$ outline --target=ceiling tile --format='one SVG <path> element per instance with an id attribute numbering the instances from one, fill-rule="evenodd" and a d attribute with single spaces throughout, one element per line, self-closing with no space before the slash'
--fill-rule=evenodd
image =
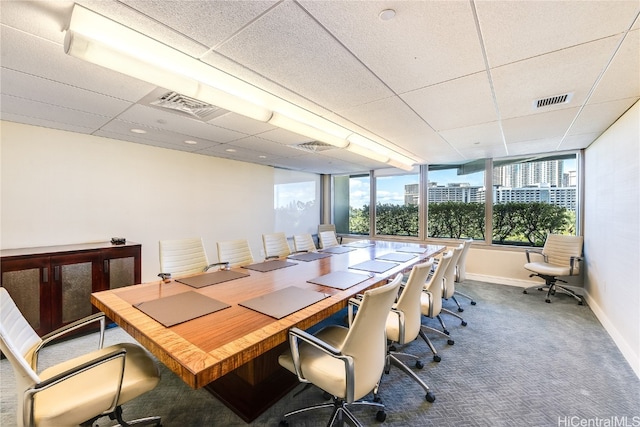
<path id="1" fill-rule="evenodd" d="M 528 116 L 509 119 L 503 121 L 503 130 L 510 151 L 511 144 L 524 141 L 538 140 L 555 137 L 558 143 L 569 128 L 578 111 L 577 107 L 537 114 Z"/>

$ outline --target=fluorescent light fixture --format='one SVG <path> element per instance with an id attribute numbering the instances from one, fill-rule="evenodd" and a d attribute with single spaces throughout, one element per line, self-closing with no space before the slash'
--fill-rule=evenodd
<path id="1" fill-rule="evenodd" d="M 265 94 L 260 90 L 236 78 L 125 26 L 106 18 L 75 3 L 69 27 L 65 35 L 65 52 L 70 55 L 150 83 L 217 106 L 248 117 L 265 122 L 271 117 L 271 110 L 263 106 L 266 101 Z"/>
<path id="2" fill-rule="evenodd" d="M 412 171 L 414 167 L 408 164 L 399 162 L 394 159 L 388 159 L 390 160 L 386 163 L 389 165 L 406 171 Z"/>
<path id="3" fill-rule="evenodd" d="M 219 107 L 226 110 L 285 129 L 312 139 L 345 149 L 365 157 L 403 169 L 410 168 L 414 161 L 333 122 L 274 96 L 265 91 L 134 30 L 75 3 L 69 25 L 65 35 L 64 49 L 67 54 L 181 94 Z"/>
<path id="4" fill-rule="evenodd" d="M 320 128 L 289 117 L 283 114 L 276 112 L 274 112 L 269 122 L 270 124 L 310 138 L 319 141 L 341 148 L 345 148 L 350 144 L 347 140 L 336 135 L 332 134 L 320 129 Z"/>
<path id="5" fill-rule="evenodd" d="M 389 160 L 389 158 L 383 155 L 358 145 L 351 143 L 346 148 L 347 150 L 354 153 L 368 158 L 382 163 L 387 163 Z"/>

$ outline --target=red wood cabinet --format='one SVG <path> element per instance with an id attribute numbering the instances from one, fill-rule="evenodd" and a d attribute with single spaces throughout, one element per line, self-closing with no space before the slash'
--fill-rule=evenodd
<path id="1" fill-rule="evenodd" d="M 113 245 L 107 242 L 17 249 L 8 249 L 0 251 L 0 286 L 6 288 L 27 320 L 40 336 L 57 328 L 90 314 L 95 311 L 90 302 L 90 293 L 99 291 L 137 284 L 141 282 L 141 245 L 136 243 L 128 243 L 124 245 Z"/>

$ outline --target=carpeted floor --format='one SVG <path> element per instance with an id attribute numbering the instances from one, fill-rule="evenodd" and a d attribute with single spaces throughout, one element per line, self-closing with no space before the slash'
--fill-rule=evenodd
<path id="1" fill-rule="evenodd" d="M 421 339 L 411 343 L 404 351 L 423 355 L 424 369 L 417 371 L 436 395 L 436 402 L 426 402 L 422 389 L 396 368 L 384 377 L 380 394 L 387 407 L 387 420 L 383 423 L 376 423 L 372 409 L 356 409 L 356 414 L 364 425 L 399 426 L 553 426 L 562 427 L 585 426 L 640 426 L 640 381 L 589 308 L 564 295 L 559 295 L 548 305 L 542 293 L 534 292 L 524 295 L 521 288 L 469 281 L 458 289 L 473 296 L 479 304 L 471 307 L 466 299 L 460 299 L 465 311 L 462 315 L 469 324 L 465 328 L 452 316 L 443 317 L 456 344 L 450 347 L 444 338 L 431 338 L 443 359 L 440 363 L 433 362 L 427 346 Z M 162 365 L 162 381 L 155 390 L 125 405 L 125 419 L 149 415 L 161 415 L 165 426 L 245 426 L 244 422 L 204 390 L 192 390 Z M 253 422 L 251 426 L 277 426 L 283 412 L 322 401 L 322 392 L 313 387 L 296 396 L 297 388 Z M 8 360 L 0 361 L 1 427 L 16 425 L 14 379 Z M 89 336 L 50 346 L 41 354 L 41 368 L 97 346 L 97 336 Z M 291 418 L 290 426 L 325 426 L 329 412 L 315 412 Z M 105 345 L 133 339 L 118 328 L 108 330 Z M 107 418 L 99 420 L 99 426 L 113 425 Z M 438 321 L 429 319 L 424 322 L 439 328 Z M 444 306 L 453 309 L 453 301 L 447 301 Z"/>

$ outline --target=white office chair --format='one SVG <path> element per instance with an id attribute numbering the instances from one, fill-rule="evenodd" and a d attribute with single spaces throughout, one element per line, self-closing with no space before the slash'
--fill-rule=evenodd
<path id="1" fill-rule="evenodd" d="M 277 258 L 286 257 L 291 254 L 291 250 L 288 243 L 286 236 L 284 232 L 278 232 L 276 233 L 270 233 L 262 235 L 263 245 L 266 259 L 273 258 Z"/>
<path id="2" fill-rule="evenodd" d="M 557 282 L 568 283 L 558 278 L 565 276 L 574 276 L 579 274 L 579 266 L 582 259 L 583 236 L 576 236 L 553 234 L 548 234 L 546 241 L 542 250 L 526 250 L 527 263 L 523 266 L 526 269 L 533 272 L 530 277 L 536 276 L 545 280 L 545 285 L 541 287 L 538 285 L 527 288 L 522 292 L 526 294 L 529 289 L 537 288 L 541 291 L 547 289 L 545 301 L 550 304 L 550 295 L 554 295 L 558 291 L 566 294 L 577 300 L 581 306 L 583 303 L 583 297 L 567 287 L 561 286 Z M 535 254 L 540 260 L 533 262 L 530 257 Z"/>
<path id="3" fill-rule="evenodd" d="M 452 249 L 452 256 L 443 275 L 443 297 L 445 300 L 452 299 L 458 306 L 458 311 L 460 312 L 464 311 L 460 306 L 455 298 L 455 273 L 458 261 L 464 249 L 464 245 L 460 244 L 459 246 Z M 467 326 L 467 322 L 459 315 L 443 307 L 441 309 L 441 313 L 445 313 L 455 317 L 461 320 L 461 326 Z M 448 334 L 446 326 L 442 320 L 442 325 L 445 333 Z"/>
<path id="4" fill-rule="evenodd" d="M 251 251 L 248 242 L 242 238 L 238 240 L 225 241 L 217 242 L 218 258 L 221 263 L 226 263 L 231 267 L 239 267 L 251 264 L 255 262 Z"/>
<path id="5" fill-rule="evenodd" d="M 425 285 L 421 294 L 421 312 L 423 316 L 430 318 L 435 318 L 439 320 L 444 329 L 445 328 L 440 317 L 440 313 L 442 308 L 442 294 L 444 277 L 444 273 L 449 263 L 453 253 L 449 251 L 441 256 L 437 263 L 435 270 L 429 280 Z M 420 335 L 430 348 L 434 356 L 434 361 L 440 361 L 440 357 L 425 332 L 430 331 L 446 338 L 449 345 L 454 345 L 454 340 L 450 339 L 448 333 L 423 324 L 420 331 Z"/>
<path id="6" fill-rule="evenodd" d="M 416 339 L 420 333 L 421 327 L 421 295 L 424 285 L 433 265 L 433 259 L 414 266 L 411 271 L 408 279 L 398 299 L 387 318 L 386 325 L 387 338 L 389 342 L 385 369 L 385 373 L 389 373 L 391 364 L 398 367 L 421 386 L 426 392 L 426 400 L 430 402 L 435 401 L 435 397 L 425 382 L 416 375 L 406 364 L 401 361 L 399 357 L 408 357 L 414 359 L 416 368 L 421 369 L 425 366 L 416 355 L 408 354 L 395 351 L 395 344 L 403 346 L 410 343 Z"/>
<path id="7" fill-rule="evenodd" d="M 464 282 L 466 279 L 466 261 L 469 250 L 473 242 L 473 239 L 468 239 L 463 241 L 463 245 L 464 245 L 462 253 L 459 258 L 458 262 L 456 266 L 455 277 L 455 282 L 460 283 Z M 469 299 L 471 305 L 476 305 L 476 301 L 470 296 L 457 290 L 453 294 Z"/>
<path id="8" fill-rule="evenodd" d="M 318 227 L 318 235 L 320 243 L 320 248 L 325 248 L 322 244 L 322 240 L 320 238 L 321 233 L 326 232 L 332 232 L 337 243 L 333 246 L 337 246 L 341 244 L 342 244 L 342 237 L 337 235 L 336 228 L 334 224 L 319 224 Z M 327 239 L 327 243 L 331 244 L 332 243 L 332 239 Z"/>
<path id="9" fill-rule="evenodd" d="M 281 425 L 288 425 L 287 418 L 296 414 L 322 408 L 334 408 L 328 426 L 333 425 L 337 421 L 342 424 L 344 416 L 355 426 L 362 426 L 349 409 L 349 405 L 370 405 L 378 408 L 376 419 L 383 422 L 386 417 L 383 403 L 358 401 L 372 391 L 375 392 L 385 367 L 386 344 L 385 323 L 390 310 L 397 296 L 402 277 L 399 273 L 390 283 L 364 292 L 361 299 L 352 298 L 349 302 L 350 328 L 334 325 L 329 326 L 312 335 L 297 328 L 292 328 L 289 332 L 290 350 L 279 356 L 279 363 L 297 376 L 301 383 L 312 383 L 333 397 L 331 402 L 297 410 L 285 414 Z M 353 318 L 353 308 L 356 306 L 360 307 Z"/>
<path id="10" fill-rule="evenodd" d="M 331 231 L 324 231 L 319 233 L 319 241 L 321 249 L 324 249 L 339 246 L 339 242 L 337 241 L 335 232 Z"/>
<path id="11" fill-rule="evenodd" d="M 159 248 L 160 272 L 159 276 L 164 278 L 184 276 L 190 274 L 194 274 L 206 271 L 214 265 L 209 264 L 203 242 L 201 238 L 187 238 L 185 239 L 163 240 L 159 241 Z"/>
<path id="12" fill-rule="evenodd" d="M 296 252 L 318 252 L 314 242 L 313 238 L 311 234 L 305 233 L 307 234 L 293 235 L 294 243 L 294 247 Z"/>
<path id="13" fill-rule="evenodd" d="M 158 383 L 160 378 L 158 368 L 154 362 L 139 345 L 125 343 L 102 348 L 106 318 L 102 312 L 72 323 L 41 338 L 35 332 L 22 315 L 5 288 L 0 288 L 0 349 L 10 362 L 16 377 L 17 393 L 17 426 L 22 427 L 32 426 L 45 427 L 56 427 L 90 425 L 101 416 L 109 416 L 118 420 L 122 426 L 127 425 L 122 418 L 121 405 L 153 389 Z M 100 322 L 100 334 L 99 349 L 38 372 L 37 367 L 39 351 L 49 342 L 69 332 L 94 322 Z M 151 417 L 129 423 L 160 425 L 160 417 Z"/>

